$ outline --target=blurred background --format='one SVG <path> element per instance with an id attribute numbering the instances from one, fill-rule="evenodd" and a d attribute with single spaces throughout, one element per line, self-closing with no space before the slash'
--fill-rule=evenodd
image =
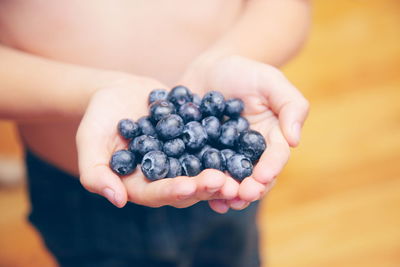
<path id="1" fill-rule="evenodd" d="M 314 17 L 311 35 L 301 54 L 283 69 L 290 80 L 302 90 L 311 103 L 311 112 L 305 127 L 300 148 L 294 149 L 288 165 L 280 176 L 277 185 L 263 203 L 259 219 L 262 237 L 262 255 L 266 266 L 400 266 L 400 0 L 346 0 L 324 1 L 314 1 Z M 26 193 L 21 149 L 13 122 L 0 121 L 0 266 L 54 266 L 54 262 L 35 231 L 26 221 L 29 206 Z"/>

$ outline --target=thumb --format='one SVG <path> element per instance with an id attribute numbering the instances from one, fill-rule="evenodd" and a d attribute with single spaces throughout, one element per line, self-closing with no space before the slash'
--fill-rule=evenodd
<path id="1" fill-rule="evenodd" d="M 309 105 L 307 101 L 300 98 L 301 99 L 295 99 L 291 101 L 285 103 L 281 108 L 279 114 L 280 125 L 285 137 L 290 145 L 290 146 L 294 147 L 298 145 L 300 141 L 302 127 L 307 116 L 308 115 Z"/>
<path id="2" fill-rule="evenodd" d="M 120 177 L 111 170 L 109 166 L 109 162 L 110 154 L 106 148 L 107 147 L 101 137 L 90 136 L 81 133 L 85 130 L 80 128 L 78 132 L 76 140 L 78 153 L 78 160 L 80 175 L 80 181 L 84 188 L 91 192 L 96 193 L 106 198 L 116 206 L 120 208 L 126 205 L 127 199 L 127 193 L 125 187 L 122 182 Z"/>
<path id="3" fill-rule="evenodd" d="M 304 97 L 299 90 L 292 85 L 280 71 L 270 66 L 265 66 L 264 69 L 260 74 L 260 82 L 262 91 L 267 99 L 270 101 L 271 110 L 279 117 L 280 125 L 286 140 L 290 146 L 294 147 L 298 145 L 300 140 L 301 130 L 309 111 L 309 102 Z"/>
<path id="4" fill-rule="evenodd" d="M 99 165 L 81 172 L 80 181 L 84 188 L 91 192 L 96 193 L 108 199 L 111 203 L 120 208 L 126 205 L 127 199 L 127 194 L 124 186 L 120 178 L 115 174 L 111 171 L 108 165 Z"/>

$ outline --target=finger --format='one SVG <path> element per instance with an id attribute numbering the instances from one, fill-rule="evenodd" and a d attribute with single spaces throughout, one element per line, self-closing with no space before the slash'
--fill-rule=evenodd
<path id="1" fill-rule="evenodd" d="M 208 200 L 212 198 L 212 196 L 222 189 L 227 179 L 227 177 L 223 172 L 211 169 L 207 169 L 203 171 L 197 176 L 192 178 L 196 180 L 197 188 L 196 197 L 201 200 Z"/>
<path id="2" fill-rule="evenodd" d="M 309 103 L 300 92 L 300 91 L 291 84 L 280 71 L 270 66 L 265 66 L 264 71 L 261 71 L 259 77 L 260 81 L 259 82 L 263 95 L 268 99 L 269 104 L 274 113 L 278 115 L 279 117 L 281 127 L 288 142 L 293 147 L 298 145 L 300 140 L 301 130 L 309 111 Z"/>
<path id="3" fill-rule="evenodd" d="M 265 185 L 262 184 L 257 181 L 251 177 L 246 177 L 241 183 L 239 189 L 239 197 L 240 199 L 248 202 L 252 202 L 261 198 L 265 190 Z"/>
<path id="4" fill-rule="evenodd" d="M 308 103 L 304 100 L 297 100 L 295 101 L 290 101 L 285 103 L 282 107 L 279 114 L 279 119 L 281 127 L 288 142 L 290 146 L 295 147 L 299 145 L 301 135 L 301 131 L 305 120 L 308 114 Z"/>
<path id="5" fill-rule="evenodd" d="M 80 177 L 80 181 L 84 188 L 91 192 L 101 195 L 106 198 L 117 207 L 121 208 L 126 205 L 127 199 L 127 193 L 124 186 L 121 181 L 120 177 L 119 177 L 111 171 L 108 165 L 97 165 L 97 166 L 90 168 L 84 170 L 86 171 L 82 171 Z"/>
<path id="6" fill-rule="evenodd" d="M 89 137 L 78 132 L 76 140 L 78 153 L 78 160 L 80 176 L 80 181 L 84 188 L 91 192 L 96 193 L 105 197 L 117 207 L 123 207 L 127 201 L 127 194 L 124 186 L 119 176 L 112 172 L 108 165 L 110 155 L 107 149 L 107 144 L 101 136 L 93 136 Z"/>
<path id="7" fill-rule="evenodd" d="M 277 176 L 281 171 L 287 162 L 289 158 L 290 154 L 290 149 L 288 144 L 286 140 L 282 134 L 280 129 L 278 125 L 275 125 L 269 132 L 266 136 L 267 148 L 262 155 L 258 163 L 254 168 L 253 175 L 254 179 L 263 184 L 271 182 L 273 178 Z"/>
<path id="8" fill-rule="evenodd" d="M 265 186 L 265 189 L 261 197 L 262 198 L 264 198 L 272 189 L 276 184 L 277 180 L 276 178 L 274 179 L 269 183 Z"/>
<path id="9" fill-rule="evenodd" d="M 224 199 L 229 200 L 233 199 L 238 196 L 239 186 L 239 185 L 238 181 L 227 175 L 225 183 L 221 189 L 218 193 L 216 197 L 216 198 L 220 199 Z"/>
<path id="10" fill-rule="evenodd" d="M 226 213 L 229 209 L 229 207 L 225 200 L 217 199 L 213 200 L 209 200 L 208 202 L 211 209 L 218 213 L 222 214 Z"/>
<path id="11" fill-rule="evenodd" d="M 249 206 L 250 202 L 245 201 L 240 199 L 241 198 L 236 198 L 228 201 L 227 202 L 230 207 L 231 208 L 237 210 L 241 210 Z"/>
<path id="12" fill-rule="evenodd" d="M 134 176 L 124 179 L 124 183 L 127 189 L 129 200 L 137 204 L 153 207 L 160 207 L 166 205 L 174 205 L 185 200 L 187 200 L 194 197 L 197 187 L 196 181 L 189 177 L 184 177 L 168 178 L 155 181 L 150 181 L 145 177 L 138 170 Z M 197 198 L 195 202 L 198 202 Z"/>

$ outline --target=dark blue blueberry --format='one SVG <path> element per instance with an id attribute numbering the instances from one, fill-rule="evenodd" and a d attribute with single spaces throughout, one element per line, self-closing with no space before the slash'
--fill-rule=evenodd
<path id="1" fill-rule="evenodd" d="M 246 131 L 241 134 L 238 140 L 238 151 L 241 155 L 242 154 L 248 158 L 253 162 L 259 159 L 262 154 L 265 150 L 267 146 L 264 138 L 259 132 L 252 130 L 248 130 L 250 131 Z"/>
<path id="2" fill-rule="evenodd" d="M 230 147 L 230 148 L 234 147 L 239 136 L 236 126 L 232 124 L 228 124 L 224 123 L 221 127 L 221 134 L 219 138 L 219 143 L 225 147 Z"/>
<path id="3" fill-rule="evenodd" d="M 182 175 L 182 167 L 180 162 L 178 159 L 171 157 L 168 158 L 169 164 L 169 170 L 166 176 L 166 178 L 174 178 Z"/>
<path id="4" fill-rule="evenodd" d="M 141 165 L 141 169 L 143 173 L 148 179 L 152 180 L 152 181 L 161 179 L 166 177 L 168 173 L 169 169 L 169 164 L 167 155 L 161 151 L 151 151 L 146 154 L 143 157 Z"/>
<path id="5" fill-rule="evenodd" d="M 206 151 L 205 152 L 202 157 L 202 162 L 204 169 L 216 169 L 222 171 L 226 170 L 225 169 L 225 162 L 221 153 L 219 150 L 212 148 L 211 148 Z"/>
<path id="6" fill-rule="evenodd" d="M 149 94 L 148 103 L 149 105 L 153 103 L 154 102 L 163 100 L 167 100 L 168 94 L 168 92 L 164 89 L 155 89 Z"/>
<path id="7" fill-rule="evenodd" d="M 222 150 L 221 151 L 222 157 L 223 157 L 225 162 L 234 155 L 236 154 L 236 152 L 230 149 L 224 149 Z"/>
<path id="8" fill-rule="evenodd" d="M 158 135 L 161 139 L 168 140 L 173 139 L 181 135 L 184 129 L 184 123 L 182 119 L 179 115 L 173 114 L 162 119 L 157 123 L 156 127 L 156 131 Z"/>
<path id="9" fill-rule="evenodd" d="M 253 170 L 253 166 L 250 159 L 244 156 L 244 155 L 237 154 L 228 159 L 226 166 L 229 173 L 232 177 L 240 181 L 241 181 L 245 178 L 251 175 Z"/>
<path id="10" fill-rule="evenodd" d="M 196 150 L 200 149 L 206 144 L 207 140 L 207 133 L 206 131 L 200 123 L 196 121 L 191 121 L 185 125 L 182 136 L 182 140 L 183 140 L 187 148 L 192 150 Z"/>
<path id="11" fill-rule="evenodd" d="M 223 114 L 223 112 L 225 108 L 225 100 L 223 96 L 220 92 L 215 91 L 211 91 L 207 93 L 206 93 L 202 100 L 202 102 L 200 106 L 201 111 L 203 114 L 203 116 L 214 116 L 220 118 Z"/>
<path id="12" fill-rule="evenodd" d="M 234 99 L 230 99 L 225 102 L 225 107 L 224 114 L 229 117 L 232 118 L 234 118 L 239 117 L 242 112 L 244 108 L 244 103 L 242 100 L 235 98 Z"/>
<path id="13" fill-rule="evenodd" d="M 192 102 L 193 98 L 193 96 L 189 89 L 187 87 L 179 85 L 171 89 L 171 90 L 168 95 L 168 100 L 173 103 L 176 107 L 178 107 L 186 103 L 191 102 Z"/>
<path id="14" fill-rule="evenodd" d="M 201 103 L 202 100 L 200 96 L 196 94 L 193 94 L 193 100 L 192 102 L 199 107 L 200 107 Z"/>
<path id="15" fill-rule="evenodd" d="M 169 101 L 161 100 L 163 101 L 158 101 L 151 104 L 150 109 L 150 117 L 153 122 L 156 123 L 160 120 L 172 114 L 175 114 L 176 112 L 175 106 L 170 102 Z"/>
<path id="16" fill-rule="evenodd" d="M 157 137 L 156 131 L 154 126 L 153 125 L 151 121 L 148 117 L 141 117 L 137 122 L 140 128 L 141 132 L 143 135 L 147 135 L 155 137 Z"/>
<path id="17" fill-rule="evenodd" d="M 142 156 L 151 151 L 160 151 L 162 148 L 162 144 L 159 140 L 152 136 L 145 135 L 141 135 L 133 139 L 129 144 L 129 150 Z"/>
<path id="18" fill-rule="evenodd" d="M 212 148 L 210 145 L 206 144 L 207 145 L 203 146 L 203 148 L 194 154 L 195 156 L 201 160 L 202 160 L 202 157 L 205 152 L 209 149 Z"/>
<path id="19" fill-rule="evenodd" d="M 181 163 L 182 163 L 183 159 L 185 159 L 187 156 L 192 155 L 187 152 L 185 152 L 178 158 Z"/>
<path id="20" fill-rule="evenodd" d="M 200 111 L 198 106 L 191 102 L 188 102 L 181 106 L 180 106 L 178 114 L 182 117 L 183 121 L 186 123 L 190 121 L 199 121 L 202 119 L 202 115 Z"/>
<path id="21" fill-rule="evenodd" d="M 133 121 L 129 119 L 122 119 L 124 120 L 120 120 L 118 124 L 118 131 L 120 135 L 126 139 L 131 139 L 141 134 L 141 130 L 138 124 Z"/>
<path id="22" fill-rule="evenodd" d="M 225 122 L 225 124 L 230 124 L 235 125 L 235 126 L 237 129 L 239 134 L 243 132 L 248 130 L 250 126 L 250 125 L 247 119 L 243 117 L 236 117 L 238 118 L 231 119 Z"/>
<path id="23" fill-rule="evenodd" d="M 199 159 L 193 155 L 188 154 L 183 157 L 180 158 L 181 166 L 182 164 L 183 173 L 184 175 L 192 177 L 198 175 L 202 170 L 202 165 Z"/>
<path id="24" fill-rule="evenodd" d="M 114 153 L 111 158 L 110 163 L 109 163 L 112 170 L 119 175 L 127 175 L 132 173 L 136 167 L 137 165 L 137 160 L 135 154 L 128 150 L 119 150 Z"/>
<path id="25" fill-rule="evenodd" d="M 221 131 L 221 124 L 218 118 L 217 118 L 213 116 L 211 116 L 204 118 L 202 121 L 202 125 L 205 129 L 208 135 L 209 141 L 217 141 L 220 135 Z"/>
<path id="26" fill-rule="evenodd" d="M 165 142 L 163 146 L 163 151 L 167 156 L 172 157 L 179 157 L 184 153 L 185 149 L 185 145 L 182 139 L 178 138 L 174 138 L 176 139 L 172 139 Z"/>

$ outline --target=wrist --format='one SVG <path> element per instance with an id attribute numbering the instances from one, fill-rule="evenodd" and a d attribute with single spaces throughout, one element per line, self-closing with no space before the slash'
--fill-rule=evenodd
<path id="1" fill-rule="evenodd" d="M 69 74 L 73 78 L 75 85 L 72 85 L 68 91 L 62 93 L 69 95 L 65 97 L 70 101 L 66 101 L 66 105 L 74 107 L 71 111 L 73 117 L 81 117 L 84 113 L 93 95 L 98 91 L 124 87 L 127 88 L 139 87 L 145 78 L 122 72 L 105 70 L 89 69 L 81 71 L 72 70 Z"/>

